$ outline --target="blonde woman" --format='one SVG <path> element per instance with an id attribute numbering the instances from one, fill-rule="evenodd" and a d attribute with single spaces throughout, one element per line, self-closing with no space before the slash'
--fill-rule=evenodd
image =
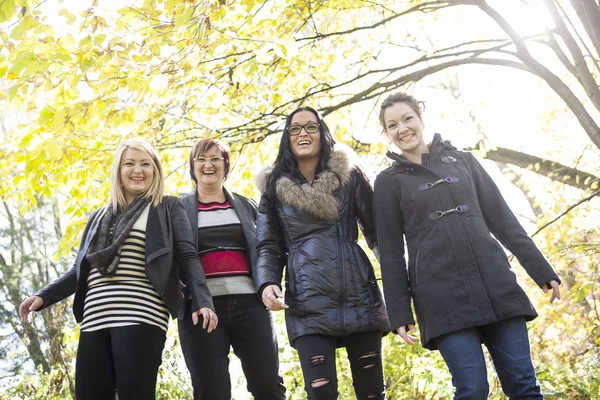
<path id="1" fill-rule="evenodd" d="M 137 399 L 154 399 L 157 375 L 165 340 L 169 315 L 181 317 L 185 309 L 179 276 L 188 284 L 192 299 L 192 318 L 195 325 L 202 316 L 203 326 L 209 332 L 216 328 L 218 322 L 183 204 L 177 197 L 163 196 L 164 176 L 161 164 L 152 146 L 143 139 L 124 140 L 117 148 L 110 177 L 111 187 L 108 204 L 92 213 L 87 223 L 74 265 L 58 279 L 24 301 L 19 308 L 20 317 L 25 321 L 31 311 L 38 311 L 75 294 L 73 309 L 77 321 L 82 325 L 76 363 L 76 395 L 78 399 L 95 400 L 114 398 L 116 391 L 120 400 Z"/>

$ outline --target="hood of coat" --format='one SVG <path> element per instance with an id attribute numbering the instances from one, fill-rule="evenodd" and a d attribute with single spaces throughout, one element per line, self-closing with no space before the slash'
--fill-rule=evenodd
<path id="1" fill-rule="evenodd" d="M 446 150 L 456 150 L 458 149 L 449 142 L 451 141 L 443 140 L 439 133 L 435 133 L 431 143 L 428 145 L 430 157 L 443 152 Z M 406 158 L 400 154 L 390 151 L 386 152 L 386 156 L 395 162 L 395 164 L 403 165 L 404 164 L 414 164 Z"/>
<path id="2" fill-rule="evenodd" d="M 295 206 L 304 210 L 321 219 L 328 220 L 337 220 L 339 216 L 339 202 L 335 193 L 347 183 L 351 176 L 355 163 L 355 153 L 347 145 L 336 144 L 327 165 L 328 169 L 318 174 L 312 184 L 297 182 L 286 176 L 280 177 L 276 184 L 277 199 L 282 203 Z M 269 177 L 272 171 L 272 167 L 268 167 L 259 173 L 254 181 L 261 194 L 265 192 Z"/>

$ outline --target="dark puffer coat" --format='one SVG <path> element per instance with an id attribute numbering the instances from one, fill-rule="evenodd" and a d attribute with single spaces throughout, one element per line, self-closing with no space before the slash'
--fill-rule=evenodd
<path id="1" fill-rule="evenodd" d="M 423 347 L 436 349 L 433 339 L 445 334 L 476 326 L 480 326 L 517 316 L 524 316 L 528 321 L 538 316 L 517 279 L 498 240 L 515 255 L 532 279 L 540 286 L 552 280 L 560 282 L 559 277 L 524 230 L 504 200 L 496 185 L 471 153 L 458 151 L 436 134 L 430 146 L 430 154 L 424 154 L 422 164 L 416 164 L 399 155 L 387 152 L 394 164 L 379 174 L 375 183 L 374 204 L 384 289 L 392 329 L 414 323 L 410 298 L 414 301 Z M 404 255 L 404 236 L 408 247 L 408 275 Z"/>
<path id="2" fill-rule="evenodd" d="M 268 204 L 265 195 L 261 200 L 257 222 L 257 248 L 258 260 L 255 280 L 260 293 L 266 285 L 275 284 L 280 285 L 284 267 L 287 263 L 285 301 L 290 307 L 286 310 L 286 322 L 289 339 L 292 346 L 297 338 L 304 335 L 319 334 L 339 337 L 358 332 L 378 330 L 389 331 L 389 324 L 384 302 L 369 259 L 357 242 L 358 233 L 357 220 L 369 245 L 376 252 L 376 237 L 372 212 L 372 189 L 365 177 L 351 163 L 351 150 L 336 146 L 328 165 L 329 169 L 319 174 L 312 184 L 297 182 L 287 177 L 281 177 L 276 184 L 277 203 L 274 209 Z M 256 181 L 263 193 L 269 172 L 265 172 Z M 275 209 L 276 214 L 269 211 Z"/>

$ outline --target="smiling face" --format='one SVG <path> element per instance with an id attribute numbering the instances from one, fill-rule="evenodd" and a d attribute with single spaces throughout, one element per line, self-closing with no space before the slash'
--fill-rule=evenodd
<path id="1" fill-rule="evenodd" d="M 424 146 L 424 139 L 423 137 L 424 125 L 420 117 L 411 106 L 404 102 L 398 102 L 385 109 L 384 114 L 385 132 L 389 139 L 404 153 L 410 153 L 415 151 Z"/>
<path id="2" fill-rule="evenodd" d="M 123 191 L 127 204 L 140 195 L 146 193 L 153 183 L 154 175 L 154 170 L 150 156 L 143 151 L 131 148 L 127 148 L 122 154 L 120 168 L 120 179 L 123 187 Z"/>
<path id="3" fill-rule="evenodd" d="M 310 111 L 300 111 L 292 116 L 288 130 L 291 150 L 294 156 L 299 160 L 318 159 L 320 154 L 321 144 L 321 137 L 320 129 L 317 129 L 314 133 L 314 126 L 318 127 L 318 121 L 316 116 Z M 297 134 L 294 134 L 298 128 L 301 128 Z"/>
<path id="4" fill-rule="evenodd" d="M 221 153 L 217 146 L 212 146 L 205 152 L 194 159 L 194 175 L 199 186 L 207 188 L 212 187 L 216 185 L 221 186 L 225 177 L 225 164 Z"/>

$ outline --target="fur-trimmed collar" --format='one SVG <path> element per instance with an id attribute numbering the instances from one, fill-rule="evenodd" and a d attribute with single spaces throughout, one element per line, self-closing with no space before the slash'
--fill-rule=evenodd
<path id="1" fill-rule="evenodd" d="M 298 183 L 285 176 L 280 177 L 276 184 L 277 197 L 280 202 L 298 207 L 321 219 L 328 220 L 339 220 L 339 203 L 335 193 L 349 181 L 354 165 L 355 154 L 348 146 L 337 144 L 334 149 L 328 162 L 328 169 L 318 174 L 312 183 Z M 265 192 L 268 180 L 273 168 L 269 167 L 260 172 L 256 178 L 256 185 L 261 193 Z"/>

